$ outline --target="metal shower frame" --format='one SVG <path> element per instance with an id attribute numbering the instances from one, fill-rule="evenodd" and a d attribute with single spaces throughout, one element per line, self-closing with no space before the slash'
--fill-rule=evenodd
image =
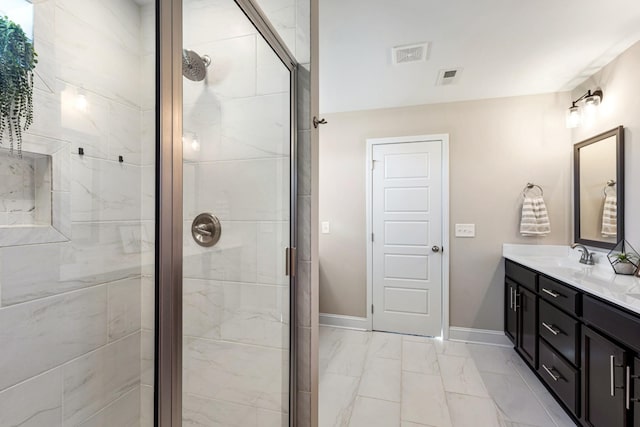
<path id="1" fill-rule="evenodd" d="M 156 124 L 156 219 L 155 296 L 155 386 L 154 407 L 156 427 L 180 427 L 182 423 L 182 326 L 183 204 L 182 107 L 182 30 L 182 0 L 156 0 Z M 290 247 L 295 248 L 297 244 L 297 78 L 298 63 L 257 5 L 251 0 L 234 0 L 290 72 L 290 109 L 291 131 L 290 196 L 291 200 L 290 223 Z M 296 277 L 294 273 L 289 276 L 290 306 L 289 393 L 289 426 L 294 427 L 296 416 L 296 356 L 297 352 L 296 327 Z"/>

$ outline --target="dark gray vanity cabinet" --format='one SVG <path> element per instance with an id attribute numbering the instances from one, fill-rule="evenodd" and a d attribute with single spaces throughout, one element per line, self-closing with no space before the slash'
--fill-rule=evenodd
<path id="1" fill-rule="evenodd" d="M 634 414 L 640 414 L 640 360 L 636 356 L 633 360 L 633 371 L 635 375 L 628 370 L 625 374 L 629 376 L 629 382 L 631 388 L 629 392 L 629 400 L 630 410 L 632 410 Z M 636 415 L 633 419 L 633 427 L 640 427 L 640 415 Z"/>
<path id="2" fill-rule="evenodd" d="M 640 427 L 640 315 L 636 314 L 511 261 L 507 260 L 505 266 L 505 333 L 512 341 L 516 350 L 572 417 L 584 427 Z"/>
<path id="3" fill-rule="evenodd" d="M 538 278 L 540 299 L 538 316 L 539 344 L 540 351 L 539 358 L 538 375 L 572 414 L 577 419 L 580 415 L 580 323 L 578 319 L 580 304 L 580 299 L 576 292 L 558 282 L 540 274 Z"/>
<path id="4" fill-rule="evenodd" d="M 505 300 L 508 304 L 505 304 L 505 333 L 515 346 L 517 339 L 517 323 L 518 316 L 516 306 L 516 299 L 518 284 L 507 278 L 505 281 Z"/>
<path id="5" fill-rule="evenodd" d="M 506 268 L 505 290 L 507 301 L 505 312 L 505 334 L 511 339 L 520 355 L 535 369 L 537 365 L 537 306 L 538 302 L 537 293 L 537 280 L 536 273 L 511 261 L 507 261 Z"/>
<path id="6" fill-rule="evenodd" d="M 537 368 L 537 348 L 538 344 L 537 335 L 537 306 L 538 300 L 536 294 L 523 287 L 519 287 L 516 306 L 518 313 L 518 323 L 519 327 L 518 336 L 518 349 L 521 355 L 532 367 Z"/>
<path id="7" fill-rule="evenodd" d="M 599 427 L 623 427 L 627 425 L 627 412 L 625 404 L 626 391 L 625 382 L 626 365 L 625 350 L 590 328 L 585 326 L 582 331 L 582 356 L 583 364 L 582 371 L 583 391 L 582 395 L 583 407 L 583 423 L 588 426 Z"/>

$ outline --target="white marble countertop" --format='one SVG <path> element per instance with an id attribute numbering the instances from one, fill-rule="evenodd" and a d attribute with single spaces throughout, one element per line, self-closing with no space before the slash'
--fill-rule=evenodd
<path id="1" fill-rule="evenodd" d="M 580 252 L 567 246 L 507 244 L 503 244 L 503 257 L 525 266 L 593 295 L 636 313 L 640 314 L 640 278 L 632 276 L 619 275 L 615 274 L 606 257 L 607 252 L 594 250 L 595 265 L 589 266 L 579 263 Z"/>

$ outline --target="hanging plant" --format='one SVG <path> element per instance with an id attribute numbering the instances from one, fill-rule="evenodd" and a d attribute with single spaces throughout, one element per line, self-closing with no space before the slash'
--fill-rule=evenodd
<path id="1" fill-rule="evenodd" d="M 27 130 L 33 121 L 33 71 L 37 62 L 33 44 L 28 38 L 20 26 L 11 21 L 6 17 L 0 16 L 0 145 L 4 142 L 7 135 L 12 153 L 15 145 L 20 155 L 22 147 L 22 131 Z"/>

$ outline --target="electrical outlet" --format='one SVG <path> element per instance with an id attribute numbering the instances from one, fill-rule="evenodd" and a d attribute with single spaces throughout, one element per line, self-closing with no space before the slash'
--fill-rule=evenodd
<path id="1" fill-rule="evenodd" d="M 330 234 L 330 223 L 327 221 L 323 221 L 321 224 L 321 230 L 322 234 Z"/>
<path id="2" fill-rule="evenodd" d="M 455 224 L 455 236 L 458 237 L 467 238 L 471 238 L 475 237 L 475 224 Z"/>

